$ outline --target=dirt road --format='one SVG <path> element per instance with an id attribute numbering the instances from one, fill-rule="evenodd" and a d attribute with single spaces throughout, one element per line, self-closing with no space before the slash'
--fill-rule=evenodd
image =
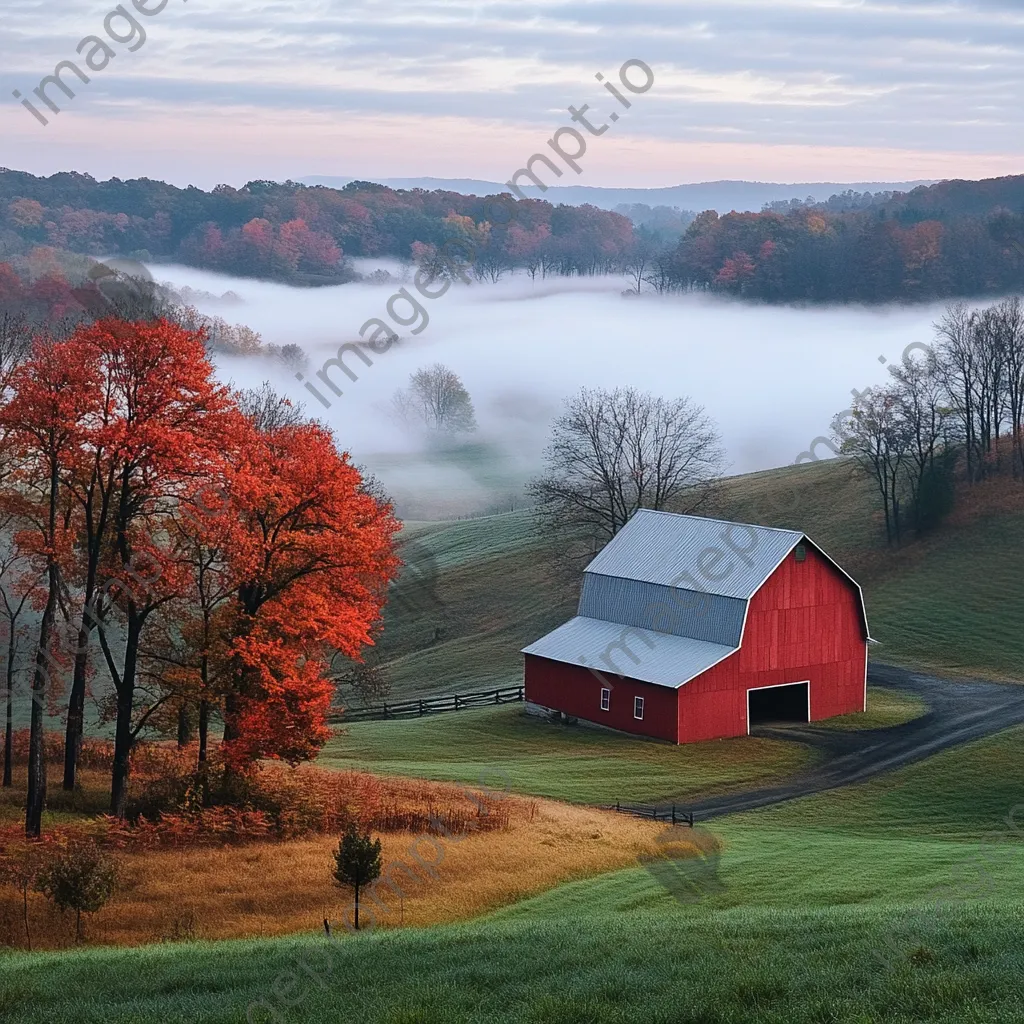
<path id="1" fill-rule="evenodd" d="M 922 699 L 931 708 L 924 716 L 907 723 L 886 729 L 851 732 L 838 732 L 806 725 L 781 726 L 756 730 L 755 735 L 803 742 L 818 749 L 820 757 L 814 766 L 775 786 L 709 798 L 696 803 L 680 803 L 700 821 L 861 782 L 888 771 L 924 759 L 940 751 L 996 733 L 1024 721 L 1024 686 L 973 681 L 957 682 L 883 665 L 873 665 L 868 676 L 872 684 L 911 693 Z"/>

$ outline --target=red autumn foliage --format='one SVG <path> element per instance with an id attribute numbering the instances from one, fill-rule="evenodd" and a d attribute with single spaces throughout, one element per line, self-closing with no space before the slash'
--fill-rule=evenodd
<path id="1" fill-rule="evenodd" d="M 131 751 L 141 730 L 164 712 L 197 700 L 225 718 L 225 759 L 241 774 L 265 757 L 295 763 L 313 757 L 330 735 L 326 720 L 335 690 L 327 669 L 336 652 L 357 659 L 371 639 L 398 564 L 392 540 L 398 526 L 391 509 L 366 493 L 359 473 L 325 428 L 296 418 L 270 425 L 252 420 L 214 378 L 201 335 L 164 320 L 130 322 L 109 318 L 78 328 L 65 343 L 39 338 L 29 358 L 14 372 L 0 416 L 7 453 L 16 467 L 0 488 L 0 510 L 19 518 L 18 542 L 36 573 L 48 574 L 39 644 L 65 672 L 75 651 L 64 785 L 77 745 L 72 723 L 80 716 L 93 626 L 116 694 L 107 710 L 115 723 L 111 809 L 124 816 Z M 218 580 L 202 631 L 194 630 L 198 574 L 214 573 Z M 55 627 L 55 606 L 77 599 L 68 632 Z M 197 494 L 221 493 L 215 508 L 198 510 Z M 181 657 L 165 658 L 166 645 L 195 647 Z M 53 698 L 59 690 L 44 679 L 36 690 Z M 36 770 L 33 793 L 43 793 L 46 779 Z M 214 662 L 216 681 L 196 667 Z M 46 764 L 37 745 L 34 765 Z"/>
<path id="2" fill-rule="evenodd" d="M 355 659 L 372 640 L 372 631 L 381 614 L 388 582 L 399 568 L 392 541 L 398 526 L 391 509 L 363 491 L 361 477 L 345 454 L 339 454 L 329 431 L 310 423 L 250 430 L 225 469 L 224 498 L 217 513 L 199 524 L 222 549 L 235 586 L 235 600 L 227 615 L 225 726 L 224 755 L 238 767 L 269 757 L 293 763 L 311 758 L 331 735 L 326 722 L 335 690 L 326 673 L 334 651 Z"/>

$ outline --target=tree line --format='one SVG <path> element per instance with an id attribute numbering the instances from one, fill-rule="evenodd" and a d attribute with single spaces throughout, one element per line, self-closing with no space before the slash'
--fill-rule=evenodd
<path id="1" fill-rule="evenodd" d="M 874 482 L 884 513 L 887 537 L 891 544 L 900 542 L 908 526 L 919 534 L 931 529 L 952 507 L 956 467 L 962 463 L 968 482 L 977 482 L 1009 468 L 1015 479 L 1024 479 L 1024 302 L 1016 296 L 981 310 L 960 302 L 950 306 L 936 326 L 933 346 L 916 346 L 921 352 L 908 352 L 900 363 L 889 366 L 890 382 L 867 390 L 856 398 L 851 409 L 837 416 L 834 427 L 836 450 L 853 457 Z"/>
<path id="2" fill-rule="evenodd" d="M 369 182 L 353 182 L 341 189 L 255 180 L 240 188 L 184 189 L 146 179 L 97 181 L 86 174 L 62 173 L 45 178 L 0 169 L 0 258 L 23 256 L 42 248 L 185 263 L 223 272 L 307 284 L 338 283 L 355 277 L 345 258 L 383 256 L 411 260 L 435 272 L 439 251 L 454 238 L 465 238 L 473 253 L 472 274 L 494 282 L 513 270 L 535 277 L 627 273 L 635 291 L 703 290 L 763 301 L 885 301 L 1007 293 L 1024 288 L 1024 176 L 977 182 L 947 182 L 906 193 L 842 194 L 820 204 L 805 200 L 771 205 L 760 213 L 692 213 L 662 207 L 622 206 L 616 213 L 589 206 L 553 205 L 542 200 L 468 196 L 440 190 L 396 190 Z"/>
<path id="3" fill-rule="evenodd" d="M 295 762 L 312 757 L 329 735 L 327 717 L 335 690 L 331 667 L 337 654 L 356 660 L 371 640 L 398 564 L 393 542 L 398 526 L 390 505 L 337 448 L 332 434 L 268 389 L 234 393 L 216 381 L 205 351 L 204 329 L 190 330 L 166 314 L 134 318 L 107 316 L 77 325 L 68 336 L 0 336 L 0 587 L 8 625 L 4 785 L 11 785 L 12 721 L 18 701 L 29 709 L 30 728 L 25 833 L 39 836 L 48 783 L 44 740 L 47 712 L 66 710 L 63 788 L 75 789 L 88 694 L 92 689 L 115 733 L 109 809 L 124 816 L 133 747 L 144 730 L 198 732 L 197 773 L 212 760 L 211 721 L 218 717 L 224 730 L 217 754 L 228 776 L 241 776 L 261 757 Z"/>
<path id="4" fill-rule="evenodd" d="M 770 302 L 815 301 L 882 302 L 1007 293 L 1024 287 L 1024 220 L 1003 207 L 972 204 L 940 206 L 928 200 L 929 189 L 919 189 L 907 196 L 880 195 L 865 205 L 849 197 L 845 206 L 839 197 L 827 204 L 797 204 L 756 213 L 702 213 L 690 226 L 677 248 L 660 251 L 661 276 L 669 288 L 712 292 Z M 1018 185 L 1013 200 L 1015 209 L 1024 208 L 1024 184 Z"/>
<path id="5" fill-rule="evenodd" d="M 382 256 L 413 259 L 415 246 L 441 247 L 460 231 L 468 231 L 479 243 L 473 268 L 481 278 L 496 279 L 514 267 L 547 274 L 594 274 L 616 270 L 633 242 L 633 225 L 627 217 L 590 206 L 557 206 L 538 200 L 493 201 L 446 191 L 397 190 L 366 182 L 354 182 L 341 189 L 253 180 L 238 190 L 223 184 L 208 192 L 195 188 L 180 189 L 151 179 L 99 182 L 86 174 L 64 173 L 42 178 L 11 170 L 0 170 L 0 257 L 25 254 L 40 246 L 95 255 L 122 255 L 144 260 L 175 261 L 229 273 L 311 284 L 324 284 L 353 279 L 343 257 Z"/>

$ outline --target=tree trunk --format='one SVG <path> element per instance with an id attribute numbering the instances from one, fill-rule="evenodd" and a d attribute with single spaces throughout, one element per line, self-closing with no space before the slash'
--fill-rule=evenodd
<path id="1" fill-rule="evenodd" d="M 191 741 L 192 735 L 192 727 L 187 707 L 183 705 L 179 708 L 177 716 L 177 748 L 182 749 L 188 746 Z"/>
<path id="2" fill-rule="evenodd" d="M 357 883 L 354 888 L 355 890 L 355 898 L 354 902 L 355 906 L 355 930 L 359 930 L 359 891 L 360 887 Z"/>
<path id="3" fill-rule="evenodd" d="M 198 734 L 199 742 L 198 763 L 201 767 L 206 764 L 208 753 L 208 735 L 209 713 L 209 702 L 204 699 L 200 702 L 199 709 Z"/>
<path id="4" fill-rule="evenodd" d="M 115 730 L 115 743 L 111 791 L 111 814 L 118 818 L 124 819 L 130 768 L 130 757 L 134 741 L 132 729 L 132 719 L 139 641 L 142 625 L 136 612 L 130 607 L 128 614 L 128 622 L 123 669 L 117 692 L 117 710 Z"/>
<path id="5" fill-rule="evenodd" d="M 6 671 L 6 688 L 7 692 L 6 707 L 5 738 L 3 777 L 3 788 L 11 788 L 13 784 L 13 752 L 12 748 L 13 732 L 13 694 L 14 660 L 16 649 L 15 631 L 12 623 L 8 646 L 8 655 Z"/>
<path id="6" fill-rule="evenodd" d="M 130 758 L 133 741 L 131 733 L 131 719 L 133 707 L 133 693 L 123 682 L 117 697 L 117 715 L 115 731 L 115 744 L 112 773 L 110 813 L 120 819 L 124 819 L 126 806 L 128 781 L 130 770 Z"/>
<path id="7" fill-rule="evenodd" d="M 82 622 L 77 635 L 72 686 L 69 701 L 65 737 L 63 790 L 69 792 L 75 789 L 77 781 L 77 769 L 84 733 L 84 711 L 88 662 L 88 647 L 91 632 L 94 624 L 92 620 L 92 588 L 89 586 L 84 605 Z"/>
<path id="8" fill-rule="evenodd" d="M 57 574 L 55 566 L 51 566 L 48 598 L 42 617 L 31 694 L 32 699 L 31 710 L 25 829 L 27 838 L 39 838 L 41 834 L 41 821 L 46 799 L 47 776 L 44 743 L 43 714 L 48 676 L 47 663 L 55 611 L 57 588 Z"/>

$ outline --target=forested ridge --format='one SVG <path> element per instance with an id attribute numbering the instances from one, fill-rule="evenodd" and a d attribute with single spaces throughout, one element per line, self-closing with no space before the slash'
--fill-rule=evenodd
<path id="1" fill-rule="evenodd" d="M 386 257 L 414 261 L 435 274 L 441 247 L 459 241 L 458 259 L 468 259 L 477 278 L 494 282 L 513 270 L 536 276 L 627 274 L 634 291 L 709 291 L 767 302 L 906 301 L 1002 294 L 1024 288 L 1024 175 L 979 181 L 949 181 L 903 193 L 837 195 L 825 203 L 777 203 L 759 213 L 701 213 L 679 238 L 652 229 L 648 208 L 631 211 L 632 218 L 590 206 L 558 206 L 536 199 L 502 201 L 444 191 L 397 190 L 367 182 L 353 182 L 342 189 L 255 180 L 238 189 L 223 184 L 210 191 L 144 179 L 98 181 L 88 175 L 70 172 L 44 177 L 0 169 L 0 258 L 15 261 L 42 247 L 95 255 L 117 255 L 158 262 L 174 261 L 221 272 L 309 285 L 339 283 L 355 277 L 346 257 Z"/>
<path id="2" fill-rule="evenodd" d="M 864 204 L 853 201 L 861 197 L 837 196 L 822 204 L 778 204 L 760 213 L 700 214 L 672 255 L 669 276 L 676 287 L 704 289 L 769 301 L 853 301 L 876 302 L 1001 294 L 1020 289 L 1024 282 L 1024 175 L 977 182 L 950 181 L 904 193 L 884 194 Z"/>

